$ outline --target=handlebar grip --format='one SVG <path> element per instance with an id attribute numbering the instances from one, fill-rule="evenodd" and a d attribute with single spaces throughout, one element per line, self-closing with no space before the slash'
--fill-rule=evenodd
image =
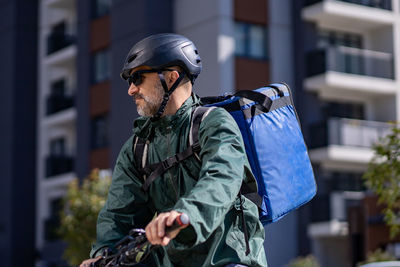
<path id="1" fill-rule="evenodd" d="M 165 230 L 166 232 L 167 233 L 168 233 L 177 229 L 181 227 L 189 224 L 190 222 L 188 215 L 184 214 L 186 213 L 181 213 L 175 220 L 173 224 L 171 226 L 167 226 Z"/>

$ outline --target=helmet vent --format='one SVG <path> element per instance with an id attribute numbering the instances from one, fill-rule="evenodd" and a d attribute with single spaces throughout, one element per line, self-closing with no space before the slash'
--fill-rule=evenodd
<path id="1" fill-rule="evenodd" d="M 196 59 L 196 63 L 200 63 L 202 61 L 200 59 Z"/>
<path id="2" fill-rule="evenodd" d="M 198 51 L 196 50 L 194 50 L 195 54 L 199 55 L 198 54 Z"/>
<path id="3" fill-rule="evenodd" d="M 127 60 L 129 62 L 127 63 L 131 63 L 134 59 L 135 61 L 135 58 L 138 56 L 136 54 L 132 56 Z"/>

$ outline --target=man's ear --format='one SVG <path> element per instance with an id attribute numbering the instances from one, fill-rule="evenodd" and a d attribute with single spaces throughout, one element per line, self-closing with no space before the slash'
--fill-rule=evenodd
<path id="1" fill-rule="evenodd" d="M 171 85 L 172 86 L 179 77 L 179 72 L 175 70 L 170 72 L 169 71 L 168 79 L 167 79 L 169 84 L 168 84 L 170 89 Z"/>

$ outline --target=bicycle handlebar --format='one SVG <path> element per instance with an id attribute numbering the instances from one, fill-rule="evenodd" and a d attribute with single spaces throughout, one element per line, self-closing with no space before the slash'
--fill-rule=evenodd
<path id="1" fill-rule="evenodd" d="M 131 229 L 129 234 L 116 243 L 114 246 L 116 248 L 116 252 L 110 255 L 111 251 L 110 249 L 104 250 L 102 257 L 98 260 L 90 264 L 90 267 L 100 267 L 133 266 L 142 261 L 150 254 L 152 247 L 150 243 L 147 239 L 145 234 L 145 230 L 141 229 Z M 165 232 L 167 234 L 177 229 L 190 223 L 189 217 L 185 214 L 181 213 L 175 220 L 172 225 L 166 227 Z M 142 256 L 138 255 L 142 253 Z"/>

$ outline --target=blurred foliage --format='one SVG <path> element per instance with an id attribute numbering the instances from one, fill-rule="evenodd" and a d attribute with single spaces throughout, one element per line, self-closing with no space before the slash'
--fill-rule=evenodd
<path id="1" fill-rule="evenodd" d="M 400 129 L 396 126 L 394 126 L 389 134 L 383 138 L 376 144 L 373 147 L 375 155 L 369 164 L 366 172 L 363 176 L 367 187 L 378 196 L 378 202 L 384 206 L 384 219 L 386 223 L 390 228 L 390 237 L 393 238 L 400 232 L 400 212 L 399 214 L 400 208 Z"/>
<path id="2" fill-rule="evenodd" d="M 63 200 L 63 209 L 60 215 L 61 221 L 59 232 L 61 239 L 67 243 L 67 248 L 64 252 L 63 258 L 71 265 L 79 265 L 85 259 L 89 258 L 90 245 L 95 242 L 96 236 L 96 225 L 98 213 L 104 205 L 108 192 L 109 187 L 111 183 L 111 177 L 109 172 L 96 169 L 91 172 L 89 176 L 84 178 L 80 186 L 78 179 L 74 179 L 68 186 L 67 192 Z"/>
<path id="3" fill-rule="evenodd" d="M 303 257 L 299 257 L 291 261 L 286 267 L 318 267 L 322 266 L 320 265 L 315 257 L 311 255 L 310 255 Z"/>
<path id="4" fill-rule="evenodd" d="M 383 250 L 379 248 L 379 249 L 376 250 L 367 254 L 367 258 L 366 261 L 358 263 L 358 266 L 364 265 L 364 264 L 377 262 L 388 261 L 395 261 L 396 259 L 394 256 Z"/>

